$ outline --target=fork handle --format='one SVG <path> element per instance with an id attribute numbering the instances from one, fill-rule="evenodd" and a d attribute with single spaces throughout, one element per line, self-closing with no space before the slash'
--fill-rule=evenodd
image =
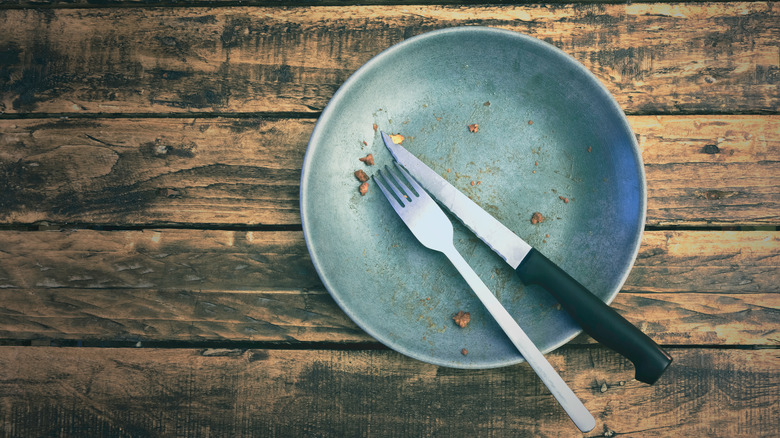
<path id="1" fill-rule="evenodd" d="M 579 399 L 555 370 L 522 329 L 460 254 L 454 247 L 443 252 L 459 272 L 506 334 L 559 403 L 575 424 L 583 432 L 587 432 L 595 428 L 595 420 Z"/>

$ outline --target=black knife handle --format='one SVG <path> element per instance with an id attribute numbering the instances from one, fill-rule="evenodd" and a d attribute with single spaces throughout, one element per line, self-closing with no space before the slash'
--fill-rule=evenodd
<path id="1" fill-rule="evenodd" d="M 616 312 L 537 250 L 532 250 L 515 270 L 524 284 L 537 284 L 543 287 L 557 299 L 561 305 L 586 332 L 597 341 L 626 357 L 635 365 L 635 379 L 652 385 L 660 377 L 672 361 L 671 357 L 650 338 Z"/>

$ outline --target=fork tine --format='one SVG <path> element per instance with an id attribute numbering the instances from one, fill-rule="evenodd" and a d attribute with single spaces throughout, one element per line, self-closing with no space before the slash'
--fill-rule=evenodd
<path id="1" fill-rule="evenodd" d="M 372 176 L 375 182 L 389 202 L 397 212 L 399 208 L 403 208 L 404 206 L 403 202 L 401 201 L 402 197 L 397 197 L 392 194 L 385 186 L 391 187 L 392 189 L 392 184 L 382 172 L 381 170 L 377 170 L 378 176 Z"/>
<path id="2" fill-rule="evenodd" d="M 417 195 L 419 197 L 426 197 L 431 198 L 428 194 L 417 182 L 397 161 L 394 161 L 395 166 L 406 180 L 411 187 Z"/>
<path id="3" fill-rule="evenodd" d="M 402 177 L 407 181 L 407 183 L 402 182 L 401 178 L 399 178 L 395 172 L 388 168 L 388 173 L 391 174 L 397 186 L 401 192 L 407 203 L 411 203 L 415 197 L 419 197 L 419 191 L 410 190 L 410 184 L 408 183 L 410 178 L 408 174 L 404 174 L 399 164 L 394 161 L 395 168 L 402 173 Z M 395 192 L 398 194 L 398 191 Z"/>
<path id="4" fill-rule="evenodd" d="M 400 200 L 407 204 L 411 202 L 412 200 L 411 196 L 407 194 L 408 190 L 407 186 L 404 185 L 392 170 L 389 166 L 385 166 L 385 170 L 392 178 L 396 184 L 391 181 L 391 178 L 383 175 L 388 185 L 398 198 Z"/>

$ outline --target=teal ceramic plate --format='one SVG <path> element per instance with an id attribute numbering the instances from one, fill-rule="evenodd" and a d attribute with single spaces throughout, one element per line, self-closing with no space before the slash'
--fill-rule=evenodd
<path id="1" fill-rule="evenodd" d="M 371 336 L 396 351 L 432 364 L 462 368 L 488 368 L 518 363 L 523 359 L 443 255 L 425 249 L 411 234 L 372 182 L 366 195 L 361 197 L 353 172 L 361 168 L 369 175 L 392 161 L 376 129 L 404 135 L 404 146 L 608 303 L 616 296 L 636 257 L 645 218 L 645 186 L 643 168 L 635 138 L 621 109 L 600 82 L 578 62 L 550 44 L 518 33 L 482 27 L 465 27 L 440 30 L 413 37 L 384 51 L 356 71 L 333 96 L 313 131 L 304 161 L 300 193 L 303 230 L 312 260 L 326 288 L 346 314 Z M 537 286 L 524 286 L 505 263 L 455 219 L 455 245 L 542 351 L 548 352 L 576 336 L 581 330 L 549 295 Z M 466 328 L 457 327 L 452 318 L 458 311 L 470 312 L 471 321 Z M 358 159 L 372 153 L 377 164 L 369 167 Z M 532 213 L 539 212 L 546 218 L 541 224 L 531 224 Z M 469 130 L 471 124 L 480 125 L 476 133 Z"/>

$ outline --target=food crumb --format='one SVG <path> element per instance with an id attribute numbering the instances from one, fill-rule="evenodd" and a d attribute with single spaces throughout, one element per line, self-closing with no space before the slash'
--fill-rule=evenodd
<path id="1" fill-rule="evenodd" d="M 533 121 L 531 120 L 529 120 L 528 123 L 528 125 L 533 125 Z"/>
<path id="2" fill-rule="evenodd" d="M 405 137 L 400 134 L 391 134 L 389 136 L 393 142 L 393 143 L 397 144 L 401 144 L 404 141 Z"/>
<path id="3" fill-rule="evenodd" d="M 362 142 L 366 147 L 368 144 L 364 139 Z"/>
<path id="4" fill-rule="evenodd" d="M 361 161 L 365 163 L 367 165 L 374 165 L 374 158 L 372 154 L 368 154 L 366 157 L 360 158 L 359 157 L 359 161 Z"/>
<path id="5" fill-rule="evenodd" d="M 468 350 L 464 348 L 461 350 L 461 354 L 465 356 L 466 355 L 468 354 Z"/>
<path id="6" fill-rule="evenodd" d="M 476 184 L 476 183 L 473 179 L 471 182 L 472 187 L 473 186 L 477 185 Z"/>
<path id="7" fill-rule="evenodd" d="M 545 237 L 548 238 L 551 236 L 548 234 L 546 234 Z"/>
<path id="8" fill-rule="evenodd" d="M 367 174 L 361 169 L 354 171 L 354 173 L 355 177 L 361 182 L 367 182 L 369 178 Z"/>
<path id="9" fill-rule="evenodd" d="M 569 199 L 568 198 L 563 196 L 559 196 L 559 200 L 560 198 L 564 203 L 568 204 L 569 203 Z"/>
<path id="10" fill-rule="evenodd" d="M 478 132 L 479 126 L 478 124 L 471 124 L 467 126 L 470 132 L 474 133 Z"/>
<path id="11" fill-rule="evenodd" d="M 538 161 L 535 161 L 535 164 L 533 165 L 538 166 Z"/>
<path id="12" fill-rule="evenodd" d="M 592 147 L 589 146 L 587 149 L 587 152 L 590 153 L 592 151 Z"/>
<path id="13" fill-rule="evenodd" d="M 601 386 L 600 388 L 600 392 L 603 393 L 605 393 L 608 389 L 608 387 L 605 381 Z"/>
<path id="14" fill-rule="evenodd" d="M 538 224 L 544 221 L 545 218 L 544 217 L 540 212 L 534 212 L 531 218 L 531 223 L 535 225 L 536 224 Z"/>
<path id="15" fill-rule="evenodd" d="M 451 172 L 451 168 L 448 168 L 447 171 L 449 174 Z"/>
<path id="16" fill-rule="evenodd" d="M 360 196 L 365 196 L 368 190 L 368 182 L 363 182 L 359 187 L 359 193 L 362 195 Z"/>
<path id="17" fill-rule="evenodd" d="M 483 105 L 483 106 L 487 106 L 486 107 L 491 105 L 490 101 L 486 101 Z"/>
<path id="18" fill-rule="evenodd" d="M 470 313 L 468 312 L 459 311 L 454 317 L 453 315 L 453 319 L 458 326 L 462 328 L 466 327 L 470 321 Z"/>
<path id="19" fill-rule="evenodd" d="M 378 126 L 375 122 L 373 125 L 373 130 L 376 132 L 378 128 Z"/>

